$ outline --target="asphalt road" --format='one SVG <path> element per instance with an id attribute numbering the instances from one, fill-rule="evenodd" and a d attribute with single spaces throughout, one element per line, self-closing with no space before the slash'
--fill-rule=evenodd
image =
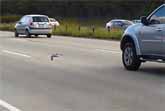
<path id="1" fill-rule="evenodd" d="M 143 64 L 139 71 L 135 72 L 127 71 L 123 68 L 121 60 L 121 53 L 119 47 L 119 42 L 113 41 L 82 39 L 67 37 L 55 36 L 49 39 L 44 37 L 34 38 L 14 38 L 12 32 L 0 32 L 0 100 L 4 101 L 22 111 L 164 111 L 165 107 L 165 65 L 157 63 L 147 63 Z M 51 62 L 51 55 L 56 55 Z M 3 107 L 0 101 L 0 107 Z"/>

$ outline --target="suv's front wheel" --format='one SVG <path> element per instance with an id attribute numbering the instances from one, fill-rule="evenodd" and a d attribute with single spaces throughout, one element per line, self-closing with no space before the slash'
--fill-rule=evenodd
<path id="1" fill-rule="evenodd" d="M 139 68 L 141 64 L 141 62 L 138 56 L 137 56 L 134 44 L 130 42 L 126 42 L 128 43 L 125 43 L 123 50 L 122 56 L 122 60 L 125 68 L 128 70 L 134 70 L 134 71 L 139 69 Z"/>

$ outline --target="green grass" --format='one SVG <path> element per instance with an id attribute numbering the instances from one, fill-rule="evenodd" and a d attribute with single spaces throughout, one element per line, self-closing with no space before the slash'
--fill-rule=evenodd
<path id="1" fill-rule="evenodd" d="M 109 39 L 120 40 L 123 33 L 123 31 L 118 29 L 111 30 L 110 32 L 106 29 L 103 27 L 93 27 L 95 28 L 87 26 L 82 26 L 70 24 L 71 25 L 61 25 L 61 26 L 54 29 L 53 32 L 54 35 L 62 35 L 66 36 L 81 37 L 91 38 L 104 39 Z"/>
<path id="2" fill-rule="evenodd" d="M 123 33 L 123 31 L 118 29 L 111 30 L 110 32 L 106 29 L 103 27 L 99 26 L 95 27 L 87 26 L 81 26 L 77 23 L 76 22 L 72 23 L 73 22 L 67 23 L 69 22 L 61 24 L 58 28 L 57 26 L 53 31 L 53 35 L 58 35 L 69 36 L 78 37 L 89 38 L 106 39 L 120 40 Z M 0 30 L 7 31 L 14 31 L 14 23 L 12 24 L 2 23 L 4 24 L 0 24 Z"/>
<path id="3" fill-rule="evenodd" d="M 4 23 L 2 24 L 0 24 L 0 30 L 5 31 L 14 31 L 14 24 L 10 24 Z"/>
<path id="4" fill-rule="evenodd" d="M 14 15 L 6 15 L 4 16 L 0 16 L 0 22 L 3 23 L 12 23 L 18 21 L 21 17 L 22 16 Z"/>

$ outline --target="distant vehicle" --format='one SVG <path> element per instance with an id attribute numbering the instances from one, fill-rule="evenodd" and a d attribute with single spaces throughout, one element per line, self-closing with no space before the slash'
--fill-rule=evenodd
<path id="1" fill-rule="evenodd" d="M 141 20 L 135 19 L 136 20 L 132 20 L 132 21 L 134 24 L 139 23 L 141 23 Z"/>
<path id="2" fill-rule="evenodd" d="M 110 30 L 113 29 L 117 29 L 115 28 L 119 29 L 123 29 L 124 30 L 129 26 L 133 24 L 133 22 L 128 20 L 119 19 L 115 19 L 110 21 L 106 24 L 106 28 Z"/>
<path id="3" fill-rule="evenodd" d="M 15 28 L 15 37 L 17 37 L 21 34 L 23 34 L 27 36 L 27 37 L 31 37 L 31 35 L 35 35 L 37 37 L 39 35 L 47 35 L 48 38 L 50 38 L 52 33 L 52 27 L 49 20 L 48 16 L 44 15 L 26 15 L 22 17 L 19 22 L 16 23 Z"/>
<path id="4" fill-rule="evenodd" d="M 122 51 L 122 59 L 124 67 L 128 70 L 138 70 L 142 62 L 151 61 L 165 63 L 165 4 L 164 4 L 158 8 L 154 11 L 147 17 L 143 16 L 142 18 L 141 16 L 141 23 L 137 24 L 135 24 L 127 28 L 123 35 L 120 46 Z"/>
<path id="5" fill-rule="evenodd" d="M 55 26 L 56 27 L 60 25 L 58 21 L 57 20 L 53 18 L 49 18 L 50 22 L 52 25 L 53 26 Z"/>

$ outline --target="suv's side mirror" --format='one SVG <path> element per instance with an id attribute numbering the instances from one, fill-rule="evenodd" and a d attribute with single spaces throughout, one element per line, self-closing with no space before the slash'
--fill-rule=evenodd
<path id="1" fill-rule="evenodd" d="M 149 25 L 149 22 L 146 16 L 142 16 L 141 19 L 141 23 L 145 25 Z"/>

